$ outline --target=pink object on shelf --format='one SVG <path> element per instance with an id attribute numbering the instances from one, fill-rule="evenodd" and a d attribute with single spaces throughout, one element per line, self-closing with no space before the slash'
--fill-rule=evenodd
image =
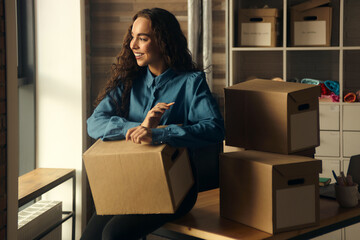
<path id="1" fill-rule="evenodd" d="M 320 98 L 319 96 L 319 101 L 322 102 L 333 102 L 333 101 L 330 95 L 324 95 L 322 94 Z"/>
<path id="2" fill-rule="evenodd" d="M 339 102 L 339 96 L 332 92 L 331 92 L 330 96 L 331 96 L 333 102 Z"/>

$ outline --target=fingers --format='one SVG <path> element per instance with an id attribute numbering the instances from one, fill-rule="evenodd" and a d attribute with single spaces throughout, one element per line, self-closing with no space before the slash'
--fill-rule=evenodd
<path id="1" fill-rule="evenodd" d="M 131 140 L 135 143 L 141 143 L 141 135 L 142 137 L 144 133 L 144 129 L 147 129 L 143 127 L 140 127 L 135 130 L 137 131 L 134 131 L 131 135 Z"/>
<path id="2" fill-rule="evenodd" d="M 167 110 L 171 107 L 170 106 L 174 105 L 175 102 L 170 102 L 172 103 L 157 103 L 147 114 L 144 120 L 141 125 L 148 128 L 155 128 L 157 127 L 159 123 L 161 118 L 165 112 Z"/>
<path id="3" fill-rule="evenodd" d="M 135 127 L 130 129 L 127 131 L 125 138 L 127 142 L 129 140 L 131 139 L 131 135 L 135 130 L 136 132 L 137 127 Z"/>
<path id="4" fill-rule="evenodd" d="M 126 140 L 130 140 L 134 142 L 139 144 L 142 142 L 152 143 L 150 142 L 152 141 L 151 134 L 151 130 L 147 128 L 142 126 L 139 126 L 128 130 L 127 134 L 126 135 Z"/>
<path id="5" fill-rule="evenodd" d="M 170 108 L 170 106 L 174 105 L 175 103 L 176 102 L 173 102 L 169 103 L 159 103 L 156 105 L 155 105 L 153 109 L 159 109 L 164 111 Z"/>
<path id="6" fill-rule="evenodd" d="M 174 105 L 175 102 L 171 102 L 173 103 L 159 103 L 153 107 L 150 111 L 150 113 L 149 117 L 161 117 L 164 113 L 164 112 L 170 108 L 170 106 Z"/>

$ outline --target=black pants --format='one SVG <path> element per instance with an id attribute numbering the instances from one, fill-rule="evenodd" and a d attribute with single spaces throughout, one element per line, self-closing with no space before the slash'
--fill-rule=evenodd
<path id="1" fill-rule="evenodd" d="M 102 216 L 94 214 L 90 220 L 81 238 L 83 240 L 126 240 L 139 239 L 154 231 L 166 223 L 182 216 L 189 212 L 196 202 L 198 189 L 197 184 L 195 184 L 191 189 L 177 210 L 175 214 L 146 214 L 142 215 L 138 214 L 134 215 L 108 215 Z"/>

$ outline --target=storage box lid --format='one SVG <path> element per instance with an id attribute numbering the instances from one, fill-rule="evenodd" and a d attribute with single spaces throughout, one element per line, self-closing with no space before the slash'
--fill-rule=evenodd
<path id="1" fill-rule="evenodd" d="M 100 155 L 107 156 L 105 155 L 128 154 L 135 154 L 141 152 L 142 154 L 145 153 L 153 153 L 166 151 L 171 149 L 173 149 L 165 144 L 155 146 L 150 144 L 136 144 L 130 141 L 118 140 L 120 141 L 105 141 L 99 140 L 91 146 L 84 154 L 84 157 L 89 155 L 96 156 Z M 171 150 L 174 151 L 176 150 Z"/>
<path id="2" fill-rule="evenodd" d="M 298 11 L 305 11 L 314 8 L 318 7 L 325 4 L 330 3 L 331 0 L 311 0 L 307 1 L 297 5 L 291 7 L 291 9 Z"/>
<path id="3" fill-rule="evenodd" d="M 314 174 L 320 173 L 322 170 L 322 164 L 321 160 L 317 160 L 313 159 L 310 161 L 311 160 L 308 161 L 296 162 L 288 164 L 283 164 L 275 165 L 273 166 L 274 170 L 284 176 L 293 176 Z M 291 156 L 295 156 L 293 155 L 288 155 Z"/>
<path id="4" fill-rule="evenodd" d="M 245 151 L 226 153 L 227 155 L 235 157 L 241 159 L 256 162 L 263 164 L 268 165 L 278 172 L 282 175 L 287 176 L 292 176 L 305 175 L 309 174 L 318 173 L 322 171 L 322 165 L 321 160 L 316 160 L 312 158 L 302 156 L 292 155 L 288 155 L 265 152 L 250 150 Z"/>
<path id="5" fill-rule="evenodd" d="M 278 9 L 274 8 L 258 8 L 254 9 L 239 9 L 239 14 L 243 16 L 252 17 L 278 17 Z"/>
<path id="6" fill-rule="evenodd" d="M 321 96 L 321 90 L 320 86 L 316 85 L 310 85 L 311 87 L 306 89 L 306 91 L 303 91 L 304 89 L 292 92 L 289 93 L 289 97 L 295 102 L 301 102 L 310 98 L 319 97 Z"/>
<path id="7" fill-rule="evenodd" d="M 289 82 L 281 82 L 269 80 L 261 79 L 255 79 L 240 83 L 239 83 L 229 87 L 225 88 L 225 90 L 229 89 L 230 90 L 241 90 L 261 92 L 275 92 L 280 93 L 289 94 L 291 98 L 295 101 L 300 101 L 309 96 L 309 91 L 313 92 L 312 95 L 313 96 L 319 97 L 321 93 L 321 90 L 319 86 L 315 85 L 297 83 Z"/>

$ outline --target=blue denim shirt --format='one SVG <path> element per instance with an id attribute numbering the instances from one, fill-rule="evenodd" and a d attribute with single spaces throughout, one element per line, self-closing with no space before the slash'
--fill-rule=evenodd
<path id="1" fill-rule="evenodd" d="M 152 140 L 154 144 L 166 143 L 175 147 L 199 147 L 221 142 L 224 138 L 224 123 L 216 102 L 211 93 L 206 82 L 205 74 L 202 72 L 192 72 L 178 73 L 171 69 L 167 69 L 165 72 L 158 76 L 154 77 L 151 73 L 149 69 L 146 70 L 137 79 L 133 81 L 133 85 L 130 95 L 129 115 L 126 119 L 117 115 L 115 104 L 109 95 L 104 98 L 96 108 L 93 113 L 87 121 L 88 132 L 89 136 L 95 139 L 101 138 L 103 140 L 117 140 L 124 139 L 128 129 L 138 126 L 143 122 L 149 110 L 160 102 L 168 103 L 175 102 L 175 104 L 166 110 L 160 121 L 160 125 L 168 125 L 164 128 L 160 128 L 152 129 Z M 121 103 L 121 89 L 118 87 L 110 93 L 120 105 Z"/>

